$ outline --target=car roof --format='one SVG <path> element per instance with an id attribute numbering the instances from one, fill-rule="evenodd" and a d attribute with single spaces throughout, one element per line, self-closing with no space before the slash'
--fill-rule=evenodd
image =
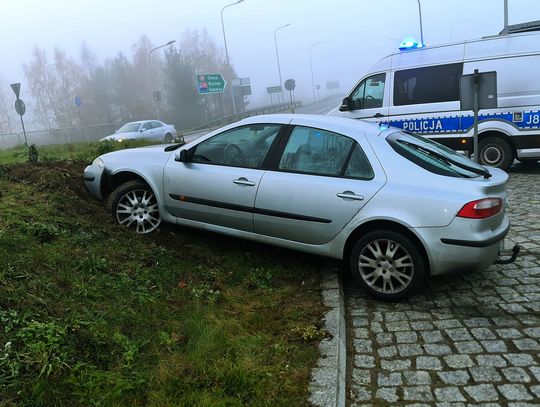
<path id="1" fill-rule="evenodd" d="M 337 132 L 349 132 L 353 133 L 359 131 L 363 132 L 369 135 L 379 135 L 387 127 L 381 128 L 378 123 L 373 123 L 361 120 L 341 117 L 322 115 L 300 114 L 270 114 L 268 115 L 263 115 L 250 117 L 242 120 L 238 124 L 273 123 L 293 124 L 318 128 L 325 128 L 332 129 Z"/>

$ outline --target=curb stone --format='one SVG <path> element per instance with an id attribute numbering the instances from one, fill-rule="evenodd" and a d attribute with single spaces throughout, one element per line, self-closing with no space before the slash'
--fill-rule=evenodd
<path id="1" fill-rule="evenodd" d="M 324 328 L 331 336 L 322 340 L 319 346 L 320 356 L 317 365 L 312 371 L 309 389 L 310 395 L 308 401 L 315 406 L 345 407 L 346 365 L 346 333 L 344 300 L 342 284 L 336 268 L 326 267 L 322 272 L 321 288 L 325 306 L 330 307 L 324 317 Z"/>

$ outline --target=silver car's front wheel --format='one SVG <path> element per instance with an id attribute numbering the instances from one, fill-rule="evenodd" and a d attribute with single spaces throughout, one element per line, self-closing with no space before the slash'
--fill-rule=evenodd
<path id="1" fill-rule="evenodd" d="M 152 232 L 160 225 L 161 221 L 157 200 L 151 189 L 144 183 L 140 181 L 130 181 L 123 184 L 113 191 L 109 199 L 112 214 L 116 222 L 133 230 L 140 234 L 144 234 Z"/>
<path id="2" fill-rule="evenodd" d="M 425 272 L 424 261 L 415 244 L 407 237 L 393 231 L 374 231 L 367 234 L 356 243 L 351 254 L 351 267 L 354 277 L 373 295 L 379 298 L 390 300 L 403 298 L 411 294 L 422 282 Z"/>

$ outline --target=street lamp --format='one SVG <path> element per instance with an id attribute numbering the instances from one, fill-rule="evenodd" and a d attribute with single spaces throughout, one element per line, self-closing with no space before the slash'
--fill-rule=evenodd
<path id="1" fill-rule="evenodd" d="M 314 75 L 313 71 L 312 52 L 312 48 L 317 45 L 319 45 L 323 42 L 318 42 L 310 45 L 310 59 L 311 75 L 312 83 L 313 99 L 314 103 L 316 101 L 315 92 Z"/>
<path id="2" fill-rule="evenodd" d="M 290 23 L 286 23 L 288 24 L 279 27 L 274 30 L 275 49 L 276 51 L 277 64 L 279 76 L 280 85 L 281 93 L 281 102 L 283 103 L 282 79 L 280 67 L 279 56 L 277 42 L 277 37 L 276 35 L 277 31 L 283 28 L 290 26 Z"/>
<path id="3" fill-rule="evenodd" d="M 223 13 L 226 8 L 236 5 L 244 1 L 245 0 L 239 0 L 237 1 L 229 4 L 223 7 L 221 11 L 221 19 L 223 35 L 225 48 L 227 66 L 230 72 L 230 67 L 228 51 L 226 37 L 224 25 Z M 231 88 L 230 86 L 231 91 L 233 107 L 233 111 L 235 115 L 236 113 L 236 106 L 235 101 L 234 88 L 232 84 L 232 79 L 231 82 Z"/>
<path id="4" fill-rule="evenodd" d="M 421 5 L 420 0 L 417 0 L 418 4 L 419 14 L 420 32 L 421 39 L 420 40 L 421 45 L 424 46 L 423 31 L 422 18 Z"/>
<path id="5" fill-rule="evenodd" d="M 151 61 L 151 56 L 153 52 L 161 48 L 171 45 L 176 42 L 176 40 L 172 40 L 164 44 L 153 48 L 149 51 L 148 62 L 149 70 L 153 80 L 153 82 L 156 82 L 156 79 L 152 72 Z M 155 99 L 156 104 L 157 118 L 159 121 L 160 117 L 159 104 L 159 100 Z"/>

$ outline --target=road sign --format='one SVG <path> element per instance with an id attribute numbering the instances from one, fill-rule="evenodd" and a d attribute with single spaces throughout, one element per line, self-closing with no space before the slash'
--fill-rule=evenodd
<path id="1" fill-rule="evenodd" d="M 76 96 L 74 100 L 76 106 L 79 107 L 81 106 L 82 102 L 80 97 L 78 96 Z"/>
<path id="2" fill-rule="evenodd" d="M 21 84 L 19 83 L 15 83 L 10 85 L 13 90 L 15 94 L 17 99 L 19 99 L 20 91 Z"/>
<path id="3" fill-rule="evenodd" d="M 290 91 L 294 90 L 296 86 L 295 81 L 294 79 L 287 79 L 284 84 L 285 88 L 286 89 Z"/>
<path id="4" fill-rule="evenodd" d="M 328 90 L 332 90 L 339 89 L 340 87 L 340 82 L 338 81 L 331 81 L 326 83 L 326 89 Z"/>
<path id="5" fill-rule="evenodd" d="M 282 92 L 282 90 L 281 86 L 277 85 L 279 86 L 275 86 L 267 87 L 267 93 L 270 94 L 274 93 L 278 93 Z"/>
<path id="6" fill-rule="evenodd" d="M 25 103 L 20 99 L 16 99 L 15 104 L 15 109 L 17 113 L 21 116 L 23 116 L 24 115 L 26 110 Z"/>
<path id="7" fill-rule="evenodd" d="M 218 73 L 219 74 L 202 74 L 196 75 L 198 92 L 200 94 L 223 93 L 226 86 L 226 82 L 222 75 Z"/>

